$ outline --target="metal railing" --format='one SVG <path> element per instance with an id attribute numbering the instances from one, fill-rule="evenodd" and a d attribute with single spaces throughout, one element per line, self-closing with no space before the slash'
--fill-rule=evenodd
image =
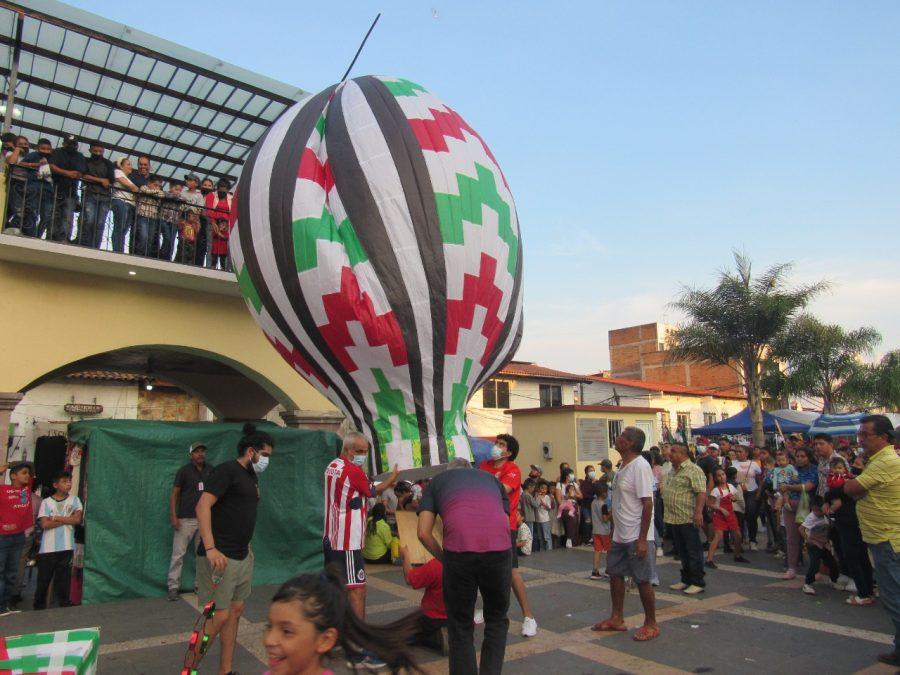
<path id="1" fill-rule="evenodd" d="M 229 212 L 205 207 L 205 203 L 190 195 L 179 197 L 142 192 L 131 192 L 115 187 L 111 189 L 75 180 L 57 182 L 13 166 L 7 169 L 7 198 L 0 229 L 5 233 L 195 266 L 231 271 L 227 245 L 233 218 Z"/>

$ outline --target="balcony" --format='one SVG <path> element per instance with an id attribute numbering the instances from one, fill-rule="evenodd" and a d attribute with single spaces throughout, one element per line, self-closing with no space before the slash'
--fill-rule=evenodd
<path id="1" fill-rule="evenodd" d="M 217 235 L 227 233 L 233 220 L 231 213 L 199 206 L 193 202 L 142 193 L 127 195 L 115 190 L 90 190 L 85 183 L 63 192 L 50 182 L 12 170 L 7 185 L 7 198 L 0 230 L 0 260 L 49 267 L 56 269 L 139 281 L 234 296 L 240 293 L 227 256 L 213 255 L 212 249 L 227 251 L 227 241 Z M 130 195 L 133 203 L 125 201 Z"/>

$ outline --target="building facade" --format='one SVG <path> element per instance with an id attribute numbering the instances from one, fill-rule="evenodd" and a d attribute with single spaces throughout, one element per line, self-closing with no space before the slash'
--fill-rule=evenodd
<path id="1" fill-rule="evenodd" d="M 742 393 L 742 381 L 737 372 L 727 366 L 712 366 L 675 360 L 667 348 L 667 341 L 673 327 L 658 322 L 609 330 L 608 335 L 610 362 L 610 373 L 612 377 L 665 383 L 738 395 Z"/>
<path id="2" fill-rule="evenodd" d="M 675 384 L 609 377 L 591 376 L 591 383 L 583 386 L 583 403 L 587 405 L 606 405 L 641 406 L 659 409 L 654 436 L 648 438 L 649 444 L 657 444 L 672 437 L 679 431 L 687 431 L 687 439 L 691 429 L 720 421 L 738 413 L 746 407 L 746 400 L 743 395 L 739 395 L 693 388 Z"/>
<path id="3" fill-rule="evenodd" d="M 507 411 L 517 409 L 566 406 L 581 403 L 581 387 L 591 383 L 589 377 L 556 370 L 525 361 L 512 361 L 475 393 L 467 405 L 467 419 L 469 434 L 476 437 L 491 438 L 501 433 L 512 433 L 512 418 Z"/>

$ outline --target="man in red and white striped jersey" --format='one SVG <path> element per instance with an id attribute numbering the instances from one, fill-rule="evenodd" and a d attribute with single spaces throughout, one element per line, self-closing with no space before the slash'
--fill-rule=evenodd
<path id="1" fill-rule="evenodd" d="M 362 553 L 365 541 L 367 505 L 367 499 L 376 496 L 394 484 L 400 471 L 396 464 L 390 477 L 376 486 L 371 481 L 363 469 L 369 456 L 369 442 L 362 433 L 354 431 L 345 435 L 341 454 L 327 466 L 325 473 L 325 509 L 323 547 L 326 566 L 334 561 L 343 568 L 350 605 L 361 620 L 365 616 L 366 578 Z"/>

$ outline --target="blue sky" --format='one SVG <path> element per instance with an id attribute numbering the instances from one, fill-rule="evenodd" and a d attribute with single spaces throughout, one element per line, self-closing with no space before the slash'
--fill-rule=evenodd
<path id="1" fill-rule="evenodd" d="M 744 250 L 758 266 L 795 260 L 797 281 L 831 280 L 834 288 L 810 307 L 824 320 L 852 328 L 871 324 L 885 336 L 878 353 L 900 348 L 900 227 L 900 88 L 896 85 L 900 58 L 900 4 L 891 2 L 618 3 L 440 2 L 214 3 L 159 0 L 149 5 L 79 0 L 72 4 L 313 92 L 339 79 L 376 12 L 384 13 L 353 73 L 403 76 L 421 83 L 453 106 L 486 139 L 503 167 L 516 199 L 525 250 L 525 336 L 518 357 L 565 370 L 590 373 L 608 365 L 606 333 L 611 328 L 658 320 L 676 322 L 681 318 L 667 306 L 682 285 L 711 285 L 735 248 Z"/>

